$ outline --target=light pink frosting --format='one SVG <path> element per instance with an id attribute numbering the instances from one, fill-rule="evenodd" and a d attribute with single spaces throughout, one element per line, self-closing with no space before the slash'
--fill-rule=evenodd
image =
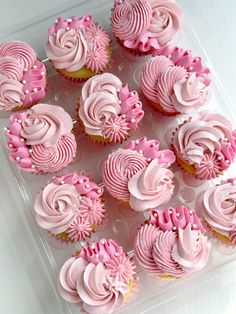
<path id="1" fill-rule="evenodd" d="M 18 106 L 27 107 L 38 102 L 41 99 L 45 97 L 46 79 L 46 69 L 43 63 L 36 59 L 36 55 L 32 48 L 26 43 L 19 41 L 12 41 L 6 43 L 0 44 L 0 70 L 1 74 L 0 81 L 0 109 L 7 111 L 11 110 Z"/>
<path id="2" fill-rule="evenodd" d="M 59 276 L 58 285 L 60 293 L 64 299 L 71 303 L 81 303 L 82 307 L 87 313 L 96 314 L 110 313 L 117 309 L 123 304 L 125 295 L 129 290 L 127 278 L 134 278 L 133 264 L 130 260 L 117 245 L 113 240 L 101 240 L 97 243 L 94 243 L 83 248 L 79 256 L 68 259 L 62 267 Z M 127 268 L 125 271 L 131 270 L 130 276 L 125 278 L 121 276 L 121 270 Z M 104 254 L 106 257 L 106 263 L 100 260 Z M 95 257 L 96 262 L 91 261 L 90 254 Z M 88 260 L 87 254 L 84 253 L 90 251 Z"/>
<path id="3" fill-rule="evenodd" d="M 0 107 L 2 110 L 9 111 L 13 109 L 14 107 L 22 105 L 24 98 L 24 94 L 22 90 L 23 86 L 21 83 L 16 80 L 0 76 Z"/>
<path id="4" fill-rule="evenodd" d="M 54 178 L 41 192 L 40 192 L 35 201 L 34 209 L 36 213 L 36 220 L 42 228 L 50 231 L 55 234 L 66 233 L 71 241 L 85 240 L 91 233 L 93 225 L 96 224 L 100 224 L 104 217 L 104 208 L 100 197 L 103 191 L 92 181 L 90 181 L 88 177 L 78 173 L 67 173 Z"/>
<path id="5" fill-rule="evenodd" d="M 130 197 L 130 193 L 128 189 L 128 183 L 131 177 L 135 175 L 139 171 L 147 166 L 148 163 L 144 157 L 136 151 L 131 150 L 127 149 L 120 149 L 115 152 L 109 155 L 107 159 L 104 164 L 103 173 L 103 180 L 106 188 L 109 193 L 114 197 L 122 200 L 129 201 Z"/>
<path id="6" fill-rule="evenodd" d="M 164 276 L 169 275 L 176 277 L 180 277 L 188 273 L 202 269 L 206 265 L 210 251 L 210 244 L 197 226 L 194 229 L 190 222 L 184 225 L 184 229 L 177 222 L 177 224 L 173 221 L 175 225 L 173 229 L 166 228 L 167 224 L 164 224 L 164 229 L 154 225 L 150 222 L 142 227 L 141 228 L 138 233 L 135 242 L 135 252 L 136 258 L 142 268 L 148 272 Z M 187 219 L 188 215 L 184 215 Z"/>
<path id="7" fill-rule="evenodd" d="M 44 104 L 39 104 L 34 106 L 29 110 L 24 113 L 16 113 L 10 116 L 10 122 L 5 130 L 8 140 L 7 144 L 9 151 L 10 159 L 17 164 L 19 168 L 29 172 L 38 173 L 54 172 L 59 170 L 67 165 L 73 160 L 76 152 L 76 145 L 75 136 L 71 133 L 73 125 L 70 117 L 61 107 Z"/>
<path id="8" fill-rule="evenodd" d="M 146 168 L 139 170 L 135 175 L 131 177 L 128 183 L 128 187 L 130 194 L 130 198 L 129 203 L 131 207 L 137 211 L 142 211 L 151 208 L 156 207 L 169 201 L 173 193 L 174 186 L 173 183 L 173 175 L 172 171 L 168 170 L 163 164 L 159 164 L 158 159 L 153 159 Z"/>
<path id="9" fill-rule="evenodd" d="M 58 106 L 45 104 L 37 104 L 27 111 L 27 116 L 22 123 L 22 129 L 21 133 L 22 137 L 26 139 L 26 145 L 37 145 L 42 144 L 47 147 L 51 146 L 57 143 L 60 137 L 63 136 L 68 135 L 71 131 L 73 127 L 72 120 L 68 113 L 65 112 L 63 108 Z"/>
<path id="10" fill-rule="evenodd" d="M 204 179 L 209 179 L 216 176 L 225 169 L 228 168 L 233 161 L 236 154 L 235 139 L 235 135 L 232 130 L 232 126 L 230 121 L 222 115 L 208 112 L 201 112 L 189 121 L 180 126 L 173 138 L 173 146 L 175 151 L 179 157 L 188 163 L 195 166 L 199 178 Z M 205 169 L 210 169 L 210 171 L 206 171 Z"/>
<path id="11" fill-rule="evenodd" d="M 182 24 L 183 16 L 181 9 L 174 1 L 170 0 L 165 1 L 161 0 L 154 0 L 150 1 L 146 0 L 140 0 L 136 1 L 132 0 L 127 0 L 121 1 L 115 0 L 111 20 L 111 26 L 114 34 L 124 45 L 126 47 L 130 49 L 138 50 L 142 53 L 149 53 L 170 41 L 176 34 L 179 30 Z"/>
<path id="12" fill-rule="evenodd" d="M 236 180 L 232 179 L 210 188 L 205 192 L 203 196 L 202 207 L 202 214 L 207 223 L 216 231 L 222 234 L 230 239 L 232 234 L 236 233 Z M 233 242 L 235 245 L 235 238 Z"/>
<path id="13" fill-rule="evenodd" d="M 164 111 L 172 114 L 183 113 L 189 113 L 203 106 L 208 101 L 208 87 L 202 82 L 202 78 L 196 76 L 195 72 L 188 72 L 183 66 L 175 65 L 171 58 L 160 56 L 156 56 L 147 61 L 142 73 L 140 85 L 142 90 L 146 97 L 155 103 L 160 104 Z"/>
<path id="14" fill-rule="evenodd" d="M 48 42 L 46 48 L 46 53 L 48 57 L 52 62 L 55 68 L 60 69 L 65 69 L 70 72 L 77 71 L 86 65 L 91 71 L 96 72 L 104 71 L 109 62 L 109 56 L 106 50 L 110 44 L 110 38 L 106 31 L 94 23 L 90 15 L 85 15 L 79 19 L 77 17 L 73 16 L 65 20 L 60 17 L 58 17 L 54 25 L 49 28 L 48 33 Z"/>
<path id="15" fill-rule="evenodd" d="M 130 130 L 135 130 L 145 114 L 142 109 L 142 104 L 139 99 L 138 93 L 135 91 L 130 92 L 128 86 L 122 87 L 122 83 L 117 77 L 110 73 L 105 73 L 100 75 L 97 75 L 90 79 L 83 85 L 80 102 L 79 116 L 83 123 L 86 133 L 93 135 L 105 137 L 107 139 L 111 142 L 120 142 L 128 136 Z"/>

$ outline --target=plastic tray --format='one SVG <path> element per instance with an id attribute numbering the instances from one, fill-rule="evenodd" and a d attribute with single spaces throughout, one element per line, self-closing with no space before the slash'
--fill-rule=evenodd
<path id="1" fill-rule="evenodd" d="M 20 194 L 23 199 L 23 205 L 16 204 L 16 212 L 10 212 L 4 215 L 7 224 L 12 227 L 13 220 L 17 226 L 17 219 L 25 219 L 33 237 L 28 241 L 33 241 L 35 248 L 38 252 L 39 260 L 30 261 L 24 266 L 29 267 L 29 275 L 32 280 L 32 285 L 39 300 L 43 302 L 43 297 L 47 297 L 40 287 L 40 282 L 46 278 L 50 280 L 51 292 L 56 298 L 52 311 L 45 309 L 45 313 L 79 313 L 78 308 L 63 301 L 57 291 L 57 274 L 64 261 L 76 251 L 80 249 L 81 243 L 66 245 L 58 242 L 37 226 L 34 220 L 33 206 L 35 197 L 42 187 L 44 187 L 52 175 L 35 175 L 19 171 L 8 159 L 7 152 L 5 148 L 5 134 L 1 132 L 1 145 L 5 155 L 1 174 L 9 188 L 9 197 L 15 200 Z M 140 279 L 137 295 L 116 313 L 140 313 L 155 312 L 161 308 L 162 304 L 169 302 L 190 290 L 204 284 L 218 276 L 220 267 L 236 260 L 236 250 L 225 247 L 212 239 L 212 250 L 209 262 L 206 268 L 202 271 L 178 280 L 162 280 L 141 271 L 137 265 L 137 269 Z M 46 58 L 44 48 L 47 37 L 47 29 L 59 15 L 66 17 L 73 15 L 81 16 L 86 13 L 92 13 L 95 21 L 97 21 L 109 31 L 110 11 L 113 1 L 109 0 L 102 0 L 98 1 L 88 0 L 68 8 L 62 8 L 55 12 L 50 12 L 37 20 L 29 21 L 16 29 L 12 29 L 0 36 L 0 40 L 13 39 L 24 40 L 32 45 L 42 60 Z M 114 201 L 110 196 L 106 195 L 107 220 L 92 236 L 92 240 L 111 237 L 121 245 L 132 255 L 133 241 L 138 228 L 144 220 L 148 217 L 148 213 L 137 213 Z M 185 17 L 185 25 L 182 32 L 175 41 L 177 45 L 187 49 L 191 49 L 196 56 L 202 56 L 204 61 L 211 69 L 213 81 L 211 87 L 211 100 L 207 106 L 209 109 L 220 112 L 229 117 L 234 117 L 232 108 L 203 49 L 190 24 Z M 84 170 L 92 175 L 98 183 L 101 182 L 101 171 L 104 160 L 109 153 L 117 149 L 119 145 L 104 146 L 89 142 L 85 135 L 81 133 L 77 136 L 78 144 L 78 151 L 76 159 L 65 171 L 76 170 Z M 173 206 L 183 203 L 198 210 L 199 197 L 202 191 L 224 178 L 232 176 L 236 169 L 234 164 L 220 179 L 204 182 L 196 180 L 182 173 L 177 166 L 172 167 L 175 174 L 175 192 L 171 202 L 162 208 L 169 205 Z M 162 150 L 169 145 L 173 129 L 187 117 L 179 116 L 175 118 L 166 118 L 155 112 L 144 101 L 145 119 L 133 138 L 138 138 L 145 135 L 149 138 L 156 138 L 160 140 Z M 122 50 L 113 37 L 112 48 L 112 63 L 108 71 L 117 75 L 124 83 L 128 81 L 130 88 L 139 90 L 139 78 L 142 67 L 147 57 L 135 57 Z M 48 91 L 44 102 L 63 106 L 74 118 L 76 117 L 75 106 L 80 93 L 81 86 L 74 86 L 59 77 L 46 61 L 48 68 Z M 9 116 L 6 112 L 0 114 L 1 127 L 6 126 Z"/>

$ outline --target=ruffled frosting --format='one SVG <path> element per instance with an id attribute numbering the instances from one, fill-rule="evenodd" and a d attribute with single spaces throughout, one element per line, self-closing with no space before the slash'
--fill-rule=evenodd
<path id="1" fill-rule="evenodd" d="M 112 13 L 111 22 L 112 31 L 117 38 L 122 41 L 122 42 L 126 48 L 138 50 L 143 53 L 148 52 L 148 53 L 159 48 L 171 40 L 179 30 L 182 25 L 183 15 L 181 9 L 174 1 L 170 0 L 166 1 L 158 0 L 146 1 L 148 0 L 140 0 L 136 1 L 132 0 L 120 1 L 115 0 L 114 8 Z"/>
<path id="2" fill-rule="evenodd" d="M 94 314 L 101 313 L 110 313 L 119 308 L 123 303 L 125 299 L 125 295 L 129 292 L 128 281 L 130 279 L 134 280 L 133 264 L 118 245 L 113 240 L 101 240 L 97 243 L 94 243 L 83 248 L 79 256 L 72 257 L 65 262 L 61 269 L 59 276 L 58 285 L 60 293 L 64 299 L 71 303 L 81 303 L 84 310 L 89 313 Z M 95 263 L 86 257 L 89 250 L 89 256 L 94 255 L 96 260 Z M 106 257 L 106 262 L 101 261 L 99 257 L 105 255 Z M 128 277 L 124 274 L 131 272 Z"/>
<path id="3" fill-rule="evenodd" d="M 173 140 L 173 146 L 175 151 L 178 156 L 189 164 L 195 166 L 197 170 L 199 178 L 206 179 L 214 177 L 224 170 L 228 168 L 233 161 L 236 153 L 235 141 L 235 137 L 230 121 L 222 115 L 208 112 L 201 112 L 193 118 L 181 125 L 174 135 Z M 204 171 L 206 168 L 211 170 Z"/>
<path id="4" fill-rule="evenodd" d="M 208 101 L 208 87 L 202 82 L 202 78 L 196 76 L 196 72 L 192 72 L 188 73 L 186 69 L 182 66 L 176 65 L 170 58 L 163 56 L 156 56 L 149 60 L 144 67 L 141 78 L 141 89 L 147 98 L 155 103 L 160 104 L 164 111 L 172 114 L 183 113 L 189 113 L 203 106 Z"/>
<path id="5" fill-rule="evenodd" d="M 173 192 L 174 187 L 173 182 L 173 173 L 169 170 L 164 167 L 163 164 L 159 164 L 158 160 L 154 158 L 147 167 L 139 171 L 133 176 L 130 179 L 128 183 L 128 189 L 130 193 L 130 198 L 129 203 L 131 207 L 137 211 L 142 211 L 151 208 L 156 207 L 169 201 Z"/>
<path id="6" fill-rule="evenodd" d="M 236 180 L 232 179 L 210 188 L 205 192 L 203 196 L 202 207 L 202 214 L 207 223 L 215 230 L 220 233 L 229 238 L 236 232 Z"/>
<path id="7" fill-rule="evenodd" d="M 172 208 L 168 208 L 165 210 L 153 209 L 151 212 L 150 216 L 149 223 L 154 225 L 164 231 L 168 231 L 172 230 L 174 231 L 178 228 L 185 229 L 185 227 L 189 224 L 191 225 L 194 230 L 200 230 L 204 233 L 205 231 L 202 226 L 200 221 L 194 210 L 183 205 L 175 209 L 175 208 L 170 207 Z"/>
<path id="8" fill-rule="evenodd" d="M 0 45 L 0 71 L 1 75 L 0 80 L 0 91 L 1 95 L 0 102 L 0 109 L 8 111 L 13 109 L 18 106 L 22 107 L 26 107 L 37 102 L 41 99 L 45 97 L 46 79 L 46 69 L 43 63 L 36 59 L 36 55 L 32 48 L 26 43 L 19 41 L 11 41 Z"/>
<path id="9" fill-rule="evenodd" d="M 91 234 L 94 225 L 100 224 L 104 217 L 104 208 L 100 197 L 103 191 L 94 182 L 89 180 L 89 178 L 81 174 L 75 173 L 68 173 L 63 175 L 56 177 L 40 192 L 35 201 L 34 207 L 36 215 L 36 220 L 42 228 L 48 230 L 57 235 L 63 233 L 72 241 L 84 240 Z"/>
<path id="10" fill-rule="evenodd" d="M 71 132 L 73 126 L 71 118 L 61 107 L 43 104 L 39 104 L 32 107 L 31 109 L 24 113 L 16 113 L 11 115 L 9 124 L 5 129 L 6 134 L 8 139 L 7 146 L 9 150 L 10 159 L 17 164 L 19 168 L 29 172 L 39 173 L 54 172 L 59 170 L 67 165 L 73 160 L 76 152 L 76 144 L 75 137 Z"/>
<path id="11" fill-rule="evenodd" d="M 26 145 L 37 145 L 42 144 L 47 147 L 51 146 L 57 143 L 60 137 L 63 136 L 68 135 L 71 131 L 73 127 L 72 120 L 68 113 L 66 113 L 62 107 L 57 106 L 53 106 L 45 104 L 38 104 L 27 111 L 27 116 L 22 123 L 22 129 L 21 133 L 22 137 L 26 139 Z"/>
<path id="12" fill-rule="evenodd" d="M 86 133 L 97 136 L 101 136 L 107 139 L 111 142 L 120 142 L 128 137 L 130 130 L 135 130 L 138 124 L 142 119 L 144 114 L 140 100 L 136 91 L 130 92 L 127 85 L 123 88 L 121 82 L 115 75 L 108 73 L 104 73 L 104 74 L 96 76 L 90 79 L 83 85 L 80 102 L 79 116 L 84 126 Z"/>
<path id="13" fill-rule="evenodd" d="M 54 25 L 49 28 L 48 33 L 48 42 L 46 48 L 46 53 L 56 69 L 64 69 L 70 72 L 77 71 L 85 66 L 94 72 L 104 71 L 109 62 L 109 54 L 107 50 L 110 44 L 110 38 L 106 31 L 94 23 L 90 15 L 85 15 L 79 19 L 77 17 L 73 16 L 65 20 L 60 17 L 58 17 Z"/>
<path id="14" fill-rule="evenodd" d="M 131 150 L 127 149 L 119 149 L 119 150 L 109 155 L 107 160 L 105 161 L 103 171 L 103 180 L 106 188 L 109 193 L 114 197 L 122 200 L 129 201 L 130 197 L 130 193 L 128 189 L 128 183 L 130 179 L 139 171 L 147 166 L 147 162 L 145 158 L 136 151 Z"/>
<path id="15" fill-rule="evenodd" d="M 164 230 L 151 223 L 146 224 L 142 226 L 137 235 L 134 246 L 136 258 L 142 268 L 148 272 L 157 274 L 161 276 L 169 276 L 180 277 L 186 274 L 202 269 L 206 265 L 210 251 L 210 245 L 207 241 L 207 237 L 202 234 L 200 229 L 194 229 L 190 222 L 182 228 L 177 223 L 176 229 L 168 230 L 164 225 Z"/>

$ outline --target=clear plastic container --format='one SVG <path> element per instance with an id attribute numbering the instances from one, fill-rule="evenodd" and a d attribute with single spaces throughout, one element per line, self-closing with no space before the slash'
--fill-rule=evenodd
<path id="1" fill-rule="evenodd" d="M 32 236 L 29 241 L 33 242 L 38 254 L 38 260 L 25 261 L 25 266 L 32 281 L 32 285 L 36 295 L 40 301 L 49 296 L 41 289 L 43 280 L 49 280 L 52 290 L 49 291 L 56 297 L 51 309 L 45 309 L 45 313 L 79 313 L 78 308 L 65 302 L 59 295 L 57 291 L 57 276 L 60 268 L 64 261 L 80 248 L 81 243 L 65 245 L 58 242 L 37 226 L 34 219 L 33 206 L 35 197 L 42 187 L 44 187 L 52 175 L 45 175 L 41 176 L 19 171 L 16 166 L 8 160 L 8 154 L 5 147 L 5 136 L 2 130 L 1 135 L 1 146 L 6 155 L 2 159 L 3 171 L 1 175 L 8 187 L 9 196 L 16 205 L 15 211 L 2 215 L 7 225 L 11 226 L 17 226 L 17 219 L 25 219 L 26 228 L 30 229 Z M 219 273 L 222 266 L 231 265 L 236 258 L 236 250 L 224 246 L 212 240 L 212 249 L 210 259 L 206 268 L 202 271 L 178 280 L 162 280 L 145 273 L 137 266 L 137 270 L 140 280 L 137 295 L 128 302 L 116 313 L 156 313 L 165 304 L 180 296 L 184 297 L 187 291 L 201 286 L 223 274 L 223 270 Z M 65 17 L 73 15 L 81 16 L 88 12 L 93 14 L 95 20 L 105 27 L 109 32 L 110 12 L 113 1 L 109 0 L 88 0 L 72 7 L 61 8 L 56 12 L 50 12 L 37 20 L 29 21 L 16 29 L 12 29 L 0 36 L 0 40 L 17 39 L 30 43 L 38 53 L 39 58 L 44 60 L 46 56 L 44 50 L 47 34 L 47 29 L 54 21 L 58 15 Z M 106 194 L 107 220 L 92 236 L 92 240 L 103 238 L 112 238 L 124 247 L 125 251 L 132 255 L 133 241 L 138 228 L 144 220 L 148 217 L 148 213 L 137 213 L 128 209 L 116 202 Z M 224 91 L 204 51 L 187 18 L 185 18 L 185 25 L 183 30 L 175 41 L 178 46 L 192 50 L 194 55 L 202 57 L 204 61 L 211 69 L 212 77 L 211 92 L 212 96 L 207 108 L 222 113 L 227 116 L 233 118 L 233 108 L 225 95 Z M 117 149 L 120 145 L 102 146 L 88 141 L 84 134 L 80 133 L 77 138 L 78 146 L 78 153 L 76 158 L 66 170 L 84 170 L 92 174 L 98 183 L 101 182 L 101 171 L 104 160 L 109 153 Z M 201 192 L 211 185 L 224 178 L 232 176 L 236 169 L 236 165 L 232 165 L 230 169 L 219 179 L 206 182 L 202 182 L 182 173 L 176 165 L 173 170 L 175 174 L 175 191 L 174 196 L 168 205 L 174 206 L 183 203 L 198 210 L 198 202 Z M 145 116 L 144 121 L 132 138 L 137 138 L 144 135 L 150 138 L 156 138 L 160 140 L 161 148 L 165 148 L 169 145 L 173 129 L 187 117 L 181 116 L 170 118 L 163 117 L 154 111 L 144 103 Z M 80 94 L 81 86 L 74 86 L 58 76 L 47 61 L 48 71 L 48 91 L 44 102 L 63 106 L 75 119 L 76 115 L 75 107 Z M 147 57 L 135 57 L 122 50 L 113 37 L 112 48 L 112 62 L 108 71 L 117 75 L 124 83 L 128 80 L 130 88 L 139 90 L 138 82 L 142 67 Z M 8 124 L 9 113 L 1 113 L 0 118 L 2 128 Z M 233 267 L 228 266 L 229 272 Z M 232 121 L 236 124 L 236 120 Z"/>

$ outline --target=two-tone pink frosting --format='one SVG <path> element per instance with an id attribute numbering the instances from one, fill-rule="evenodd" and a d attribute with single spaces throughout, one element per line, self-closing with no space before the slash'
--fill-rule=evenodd
<path id="1" fill-rule="evenodd" d="M 174 154 L 169 150 L 159 151 L 159 142 L 155 140 L 147 140 L 145 137 L 138 140 L 129 142 L 125 147 L 110 154 L 104 164 L 103 173 L 103 180 L 106 188 L 112 196 L 120 200 L 128 202 L 132 209 L 138 211 L 142 211 L 168 202 L 173 192 L 174 187 L 173 182 L 173 173 L 168 168 L 175 160 Z"/>
<path id="2" fill-rule="evenodd" d="M 26 43 L 19 41 L 12 41 L 0 44 L 0 109 L 2 110 L 9 111 L 19 106 L 26 107 L 37 102 L 45 97 L 46 79 L 46 69 L 44 64 L 38 60 L 34 50 Z"/>
<path id="3" fill-rule="evenodd" d="M 73 16 L 65 20 L 61 17 L 58 17 L 54 24 L 48 29 L 48 40 L 46 50 L 47 57 L 51 60 L 56 69 L 64 69 L 70 72 L 76 71 L 86 66 L 90 70 L 97 73 L 105 70 L 109 62 L 109 54 L 107 50 L 110 44 L 110 39 L 108 33 L 103 29 L 93 22 L 92 16 L 88 15 L 84 15 L 81 19 Z"/>
<path id="4" fill-rule="evenodd" d="M 83 247 L 79 254 L 79 255 L 72 257 L 65 262 L 60 271 L 58 282 L 58 285 L 61 296 L 67 301 L 71 303 L 79 303 L 83 309 L 90 314 L 97 314 L 110 313 L 116 310 L 124 303 L 126 294 L 130 292 L 128 284 L 130 280 L 136 281 L 133 262 L 114 241 L 110 239 L 108 240 L 103 239 L 98 242 L 94 242 Z"/>
<path id="5" fill-rule="evenodd" d="M 130 132 L 135 130 L 142 119 L 144 115 L 144 111 L 142 109 L 142 104 L 136 91 L 130 92 L 128 85 L 123 87 L 119 78 L 110 73 L 106 73 L 94 76 L 87 81 L 83 86 L 80 100 L 79 117 L 83 124 L 86 133 L 93 136 L 100 136 L 113 143 L 121 142 L 129 136 Z"/>
<path id="6" fill-rule="evenodd" d="M 182 26 L 183 14 L 179 6 L 172 0 L 115 0 L 111 18 L 111 26 L 114 34 L 122 43 L 125 47 L 133 50 L 137 50 L 142 53 L 149 53 L 167 44 L 178 32 Z"/>
<path id="7" fill-rule="evenodd" d="M 180 113 L 188 114 L 202 107 L 209 100 L 209 89 L 208 87 L 210 80 L 207 76 L 209 69 L 202 66 L 200 57 L 194 58 L 190 52 L 177 47 L 170 47 L 168 46 L 157 50 L 156 54 L 158 54 L 146 62 L 143 70 L 140 83 L 142 91 L 146 97 L 154 103 L 160 105 L 164 112 L 174 115 Z"/>
<path id="8" fill-rule="evenodd" d="M 211 246 L 204 234 L 204 230 L 198 218 L 193 210 L 183 205 L 176 209 L 172 208 L 168 208 L 164 211 L 156 209 L 152 211 L 150 220 L 138 231 L 135 242 L 135 256 L 140 265 L 145 271 L 162 276 L 182 277 L 182 276 L 199 270 L 205 267 L 209 256 Z"/>
<path id="9" fill-rule="evenodd" d="M 203 111 L 193 117 L 178 128 L 173 137 L 173 147 L 177 157 L 183 160 L 194 167 L 196 171 L 196 176 L 200 179 L 210 179 L 214 178 L 220 174 L 231 165 L 234 160 L 236 153 L 236 133 L 232 128 L 232 124 L 227 118 L 220 114 Z"/>
<path id="10" fill-rule="evenodd" d="M 206 191 L 204 193 L 202 201 L 202 207 L 201 211 L 204 218 L 207 223 L 212 229 L 225 236 L 230 240 L 232 244 L 236 245 L 236 240 L 235 236 L 236 232 L 236 177 L 223 182 L 221 184 L 211 187 Z"/>
<path id="11" fill-rule="evenodd" d="M 105 212 L 101 198 L 103 191 L 96 183 L 92 181 L 86 176 L 82 174 L 74 172 L 75 173 L 66 173 L 52 179 L 50 183 L 40 192 L 35 201 L 34 209 L 36 214 L 36 221 L 42 228 L 47 230 L 54 234 L 59 235 L 63 233 L 71 242 L 85 240 L 91 233 L 95 225 L 99 225 L 103 220 Z"/>
<path id="12" fill-rule="evenodd" d="M 54 172 L 58 171 L 69 164 L 74 158 L 76 151 L 76 144 L 75 137 L 71 132 L 73 128 L 72 120 L 68 113 L 61 107 L 53 105 L 43 104 L 37 104 L 27 111 L 23 113 L 16 113 L 11 115 L 9 124 L 5 129 L 10 160 L 16 163 L 19 168 L 29 172 L 42 174 L 49 172 Z"/>

